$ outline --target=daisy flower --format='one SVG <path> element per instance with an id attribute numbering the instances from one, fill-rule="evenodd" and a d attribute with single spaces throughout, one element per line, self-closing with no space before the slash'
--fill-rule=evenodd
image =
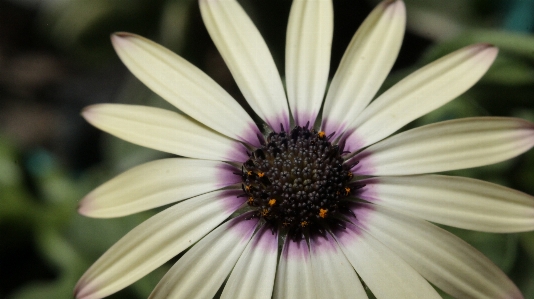
<path id="1" fill-rule="evenodd" d="M 158 160 L 132 168 L 89 193 L 80 204 L 79 213 L 91 217 L 118 217 L 169 204 L 176 203 L 131 230 L 88 269 L 75 288 L 76 299 L 102 298 L 124 288 L 187 249 L 155 288 L 149 298 L 212 298 L 222 286 L 222 298 L 367 298 L 366 287 L 378 298 L 440 298 L 431 284 L 458 298 L 523 298 L 519 290 L 496 265 L 461 239 L 430 222 L 486 232 L 520 232 L 534 229 L 534 198 L 521 192 L 474 179 L 430 174 L 437 172 L 481 166 L 505 160 L 529 150 L 534 144 L 534 124 L 520 119 L 500 117 L 476 117 L 441 122 L 390 135 L 417 118 L 441 106 L 466 91 L 482 77 L 497 56 L 497 48 L 483 43 L 462 48 L 416 71 L 376 98 L 376 93 L 390 71 L 401 46 L 405 25 L 405 6 L 401 0 L 384 1 L 375 8 L 354 35 L 327 90 L 333 26 L 332 0 L 293 0 L 287 30 L 285 88 L 265 41 L 239 4 L 233 0 L 199 0 L 202 17 L 210 35 L 252 110 L 262 123 L 258 124 L 227 92 L 196 67 L 156 43 L 130 33 L 115 33 L 111 41 L 122 61 L 138 79 L 184 114 L 148 107 L 104 103 L 86 108 L 82 114 L 95 127 L 132 143 L 184 157 Z"/>

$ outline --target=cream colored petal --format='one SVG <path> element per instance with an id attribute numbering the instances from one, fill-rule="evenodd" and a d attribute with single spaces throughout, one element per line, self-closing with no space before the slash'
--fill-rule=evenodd
<path id="1" fill-rule="evenodd" d="M 253 110 L 273 129 L 278 132 L 281 123 L 287 131 L 289 127 L 289 113 L 285 93 L 279 73 L 265 42 L 257 29 L 240 5 L 234 0 L 200 0 L 200 8 L 203 20 L 212 39 L 225 61 L 241 91 Z"/>
<path id="2" fill-rule="evenodd" d="M 116 243 L 91 266 L 77 283 L 75 290 L 76 299 L 93 299 L 105 297 L 120 290 L 141 278 L 193 244 L 222 222 L 240 207 L 244 203 L 242 199 L 236 197 L 242 192 L 237 190 L 229 190 L 225 191 L 217 191 L 196 197 L 175 205 L 155 215 L 132 230 Z"/>
<path id="3" fill-rule="evenodd" d="M 132 168 L 100 186 L 85 196 L 79 205 L 79 212 L 85 216 L 101 218 L 119 217 L 150 209 L 186 199 L 204 193 L 241 182 L 241 177 L 232 173 L 241 171 L 223 162 L 181 158 L 172 158 L 154 161 Z"/>
<path id="4" fill-rule="evenodd" d="M 347 222 L 345 230 L 336 231 L 334 235 L 340 247 L 356 271 L 375 296 L 378 299 L 401 299 L 426 298 L 424 299 L 437 298 L 441 298 L 438 294 L 426 280 L 400 257 L 370 234 L 361 228 Z"/>
<path id="5" fill-rule="evenodd" d="M 315 288 L 309 248 L 307 242 L 303 239 L 296 241 L 290 240 L 292 239 L 287 237 L 280 256 L 274 288 L 273 299 L 297 298 L 304 299 L 316 298 Z"/>
<path id="6" fill-rule="evenodd" d="M 313 127 L 324 97 L 330 66 L 330 58 L 333 30 L 333 6 L 331 0 L 294 0 L 291 8 L 286 39 L 286 83 L 289 103 L 296 125 L 305 126 L 307 122 Z"/>
<path id="7" fill-rule="evenodd" d="M 357 221 L 370 233 L 409 264 L 423 276 L 438 287 L 456 298 L 503 298 L 518 299 L 523 298 L 520 292 L 510 279 L 484 255 L 456 236 L 423 220 L 404 215 L 383 207 L 364 204 L 355 209 Z"/>
<path id="8" fill-rule="evenodd" d="M 310 238 L 310 246 L 314 283 L 317 298 L 325 299 L 332 298 L 343 298 L 368 299 L 366 293 L 354 269 L 341 250 L 333 237 L 328 234 L 324 236 L 317 235 Z"/>
<path id="9" fill-rule="evenodd" d="M 361 113 L 375 95 L 390 71 L 398 54 L 404 34 L 406 19 L 405 7 L 403 1 L 387 0 L 378 5 L 371 13 L 360 27 L 351 41 L 342 59 L 329 88 L 324 105 L 322 129 L 328 133 L 337 132 L 338 134 Z"/>
<path id="10" fill-rule="evenodd" d="M 374 143 L 388 136 L 413 120 L 428 113 L 450 101 L 463 93 L 476 83 L 485 73 L 492 64 L 498 53 L 498 49 L 490 45 L 484 44 L 476 44 L 459 50 L 425 66 L 407 77 L 388 90 L 371 103 L 353 123 L 348 126 L 348 131 L 354 131 L 346 144 L 356 144 L 360 148 L 348 148 L 350 152 Z"/>
<path id="11" fill-rule="evenodd" d="M 246 221 L 242 215 L 225 223 L 216 229 L 201 240 L 182 256 L 160 281 L 149 297 L 151 299 L 179 299 L 183 298 L 192 299 L 196 298 L 200 299 L 209 298 L 213 298 L 216 293 L 236 263 L 251 238 L 258 221 L 257 217 Z"/>
<path id="12" fill-rule="evenodd" d="M 83 117 L 94 126 L 115 136 L 138 145 L 182 156 L 203 159 L 243 162 L 248 159 L 245 147 L 240 143 L 216 132 L 188 118 L 177 113 L 162 109 L 144 106 L 116 104 L 99 104 L 86 107 L 82 113 Z"/>
<path id="13" fill-rule="evenodd" d="M 356 155 L 351 162 L 360 161 L 353 169 L 355 173 L 365 175 L 405 175 L 437 172 L 481 166 L 499 162 L 512 158 L 530 149 L 534 144 L 534 124 L 521 119 L 498 117 L 475 117 L 441 122 L 413 129 L 396 135 L 371 146 Z"/>
<path id="14" fill-rule="evenodd" d="M 466 229 L 490 232 L 517 232 L 534 230 L 534 197 L 518 191 L 483 181 L 468 178 L 437 175 L 425 175 L 421 176 L 389 177 L 377 177 L 359 181 L 366 186 L 358 190 L 356 196 L 379 205 L 397 208 L 410 215 L 438 223 Z"/>
<path id="15" fill-rule="evenodd" d="M 260 132 L 250 117 L 245 111 L 227 92 L 204 73 L 196 67 L 171 51 L 145 38 L 129 33 L 115 33 L 111 38 L 114 48 L 123 62 L 134 75 L 154 92 L 191 117 L 214 130 L 229 137 L 255 145 L 259 145 L 257 136 Z"/>
<path id="16" fill-rule="evenodd" d="M 266 225 L 257 232 L 245 249 L 234 268 L 225 286 L 221 296 L 222 299 L 270 299 L 272 295 L 276 271 L 277 261 L 278 239 L 278 234 L 272 232 Z"/>

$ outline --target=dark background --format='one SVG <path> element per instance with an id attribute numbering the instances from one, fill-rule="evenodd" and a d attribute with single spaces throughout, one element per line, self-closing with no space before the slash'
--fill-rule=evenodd
<path id="1" fill-rule="evenodd" d="M 240 101 L 242 96 L 205 30 L 195 0 L 0 0 L 0 298 L 26 299 L 35 298 L 71 298 L 74 284 L 87 268 L 112 244 L 126 232 L 154 213 L 147 212 L 118 219 L 101 220 L 85 218 L 76 213 L 77 202 L 89 191 L 113 176 L 133 166 L 166 155 L 127 143 L 100 132 L 86 123 L 80 116 L 82 107 L 95 103 L 112 102 L 133 103 L 174 109 L 132 77 L 114 53 L 108 36 L 115 31 L 129 31 L 153 39 L 178 53 L 202 69 Z M 485 77 L 472 89 L 454 101 L 407 126 L 411 127 L 432 122 L 467 116 L 516 116 L 534 121 L 534 38 L 531 34 L 534 23 L 534 0 L 405 0 L 408 13 L 408 28 L 398 60 L 384 89 L 419 67 L 447 53 L 474 42 L 489 42 L 501 47 L 499 57 Z M 534 233 L 508 234 L 492 234 L 450 229 L 487 255 L 513 279 L 527 298 L 534 298 Z M 280 70 L 283 70 L 285 34 L 290 5 L 289 0 L 249 1 L 240 1 L 264 36 Z M 534 150 L 519 157 L 499 164 L 452 173 L 487 180 L 534 194 Z M 355 30 L 378 1 L 334 0 L 335 26 L 332 54 L 332 76 Z M 146 298 L 170 264 L 166 264 L 145 278 L 109 298 Z"/>

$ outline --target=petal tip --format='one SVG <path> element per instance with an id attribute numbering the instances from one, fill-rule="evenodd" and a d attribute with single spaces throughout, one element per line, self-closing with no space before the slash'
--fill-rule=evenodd
<path id="1" fill-rule="evenodd" d="M 519 127 L 524 128 L 528 130 L 534 130 L 534 123 L 524 119 L 519 118 L 516 120 L 518 120 L 520 124 Z"/>
<path id="2" fill-rule="evenodd" d="M 113 46 L 116 51 L 121 48 L 123 48 L 131 44 L 130 38 L 131 39 L 136 39 L 141 37 L 137 35 L 132 33 L 124 32 L 116 32 L 112 34 L 111 34 L 110 38 Z"/>
<path id="3" fill-rule="evenodd" d="M 405 6 L 404 1 L 400 0 L 387 0 L 381 3 L 385 6 L 383 7 L 386 9 L 391 9 L 395 11 L 396 13 L 400 13 L 404 14 L 405 12 Z"/>
<path id="4" fill-rule="evenodd" d="M 83 118 L 87 121 L 91 123 L 91 121 L 94 117 L 95 113 L 94 112 L 96 105 L 89 105 L 91 106 L 84 107 L 80 113 Z"/>
<path id="5" fill-rule="evenodd" d="M 102 114 L 103 110 L 103 108 L 107 107 L 111 107 L 110 106 L 109 104 L 94 104 L 96 105 L 85 106 L 87 107 L 83 108 L 80 114 L 86 121 L 93 125 L 94 125 L 96 121 L 98 116 Z"/>
<path id="6" fill-rule="evenodd" d="M 125 32 L 113 32 L 110 37 L 112 41 L 118 41 L 122 39 L 130 38 L 134 38 L 138 37 L 138 35 L 133 33 Z"/>
<path id="7" fill-rule="evenodd" d="M 78 207 L 77 209 L 78 213 L 84 216 L 89 217 L 91 216 L 91 211 L 93 210 L 91 207 L 90 201 L 91 198 L 87 196 L 86 196 L 78 203 Z"/>
<path id="8" fill-rule="evenodd" d="M 111 41 L 113 45 L 113 46 L 117 46 L 117 44 L 121 42 L 121 40 L 128 37 L 132 35 L 132 34 L 125 32 L 115 32 L 110 35 L 110 37 Z"/>
<path id="9" fill-rule="evenodd" d="M 199 5 L 216 2 L 221 2 L 217 0 L 199 0 L 199 4 L 201 4 Z"/>
<path id="10" fill-rule="evenodd" d="M 521 127 L 527 130 L 527 134 L 525 135 L 528 135 L 532 141 L 533 143 L 534 141 L 534 123 L 530 122 L 526 120 L 522 120 L 522 124 Z"/>
<path id="11" fill-rule="evenodd" d="M 405 7 L 404 1 L 402 0 L 387 0 L 385 1 L 384 2 L 384 3 L 386 6 L 395 5 L 399 7 Z"/>
<path id="12" fill-rule="evenodd" d="M 507 294 L 500 298 L 506 299 L 504 298 L 515 299 L 523 299 L 525 298 L 519 289 L 512 283 L 512 287 L 507 292 Z"/>
<path id="13" fill-rule="evenodd" d="M 499 51 L 497 47 L 492 44 L 488 43 L 479 43 L 471 46 L 471 49 L 476 53 L 484 53 L 488 59 L 492 62 L 496 57 Z"/>
<path id="14" fill-rule="evenodd" d="M 75 287 L 73 293 L 74 298 L 77 299 L 90 299 L 95 298 L 91 296 L 91 291 L 87 289 L 87 285 L 85 282 L 84 278 L 82 277 L 78 282 Z"/>

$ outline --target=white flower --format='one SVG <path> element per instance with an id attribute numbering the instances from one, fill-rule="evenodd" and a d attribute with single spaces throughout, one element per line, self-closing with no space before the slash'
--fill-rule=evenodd
<path id="1" fill-rule="evenodd" d="M 155 287 L 151 298 L 212 298 L 227 278 L 221 298 L 368 298 L 359 276 L 377 298 L 440 298 L 430 283 L 458 298 L 523 298 L 520 292 L 499 268 L 462 240 L 429 222 L 488 232 L 520 232 L 534 229 L 534 199 L 527 194 L 478 180 L 429 173 L 480 166 L 506 160 L 529 150 L 534 144 L 534 124 L 519 119 L 496 117 L 459 119 L 424 126 L 388 137 L 407 123 L 439 107 L 466 91 L 484 75 L 498 53 L 492 45 L 479 44 L 466 47 L 421 68 L 372 101 L 390 70 L 399 51 L 405 26 L 405 9 L 403 1 L 384 1 L 371 13 L 354 36 L 331 83 L 321 110 L 327 83 L 333 27 L 331 0 L 295 0 L 291 9 L 286 44 L 286 92 L 268 48 L 248 16 L 235 0 L 200 0 L 200 6 L 205 25 L 251 108 L 270 128 L 263 133 L 246 112 L 220 86 L 193 65 L 163 47 L 141 37 L 125 33 L 113 34 L 112 42 L 120 58 L 140 81 L 189 116 L 156 108 L 113 104 L 90 105 L 82 114 L 93 125 L 124 140 L 187 158 L 163 159 L 135 167 L 97 188 L 81 201 L 79 212 L 90 217 L 118 217 L 179 201 L 132 230 L 105 253 L 81 278 L 74 293 L 78 299 L 101 298 L 124 288 L 191 246 Z M 283 244 L 278 258 L 278 243 Z"/>

